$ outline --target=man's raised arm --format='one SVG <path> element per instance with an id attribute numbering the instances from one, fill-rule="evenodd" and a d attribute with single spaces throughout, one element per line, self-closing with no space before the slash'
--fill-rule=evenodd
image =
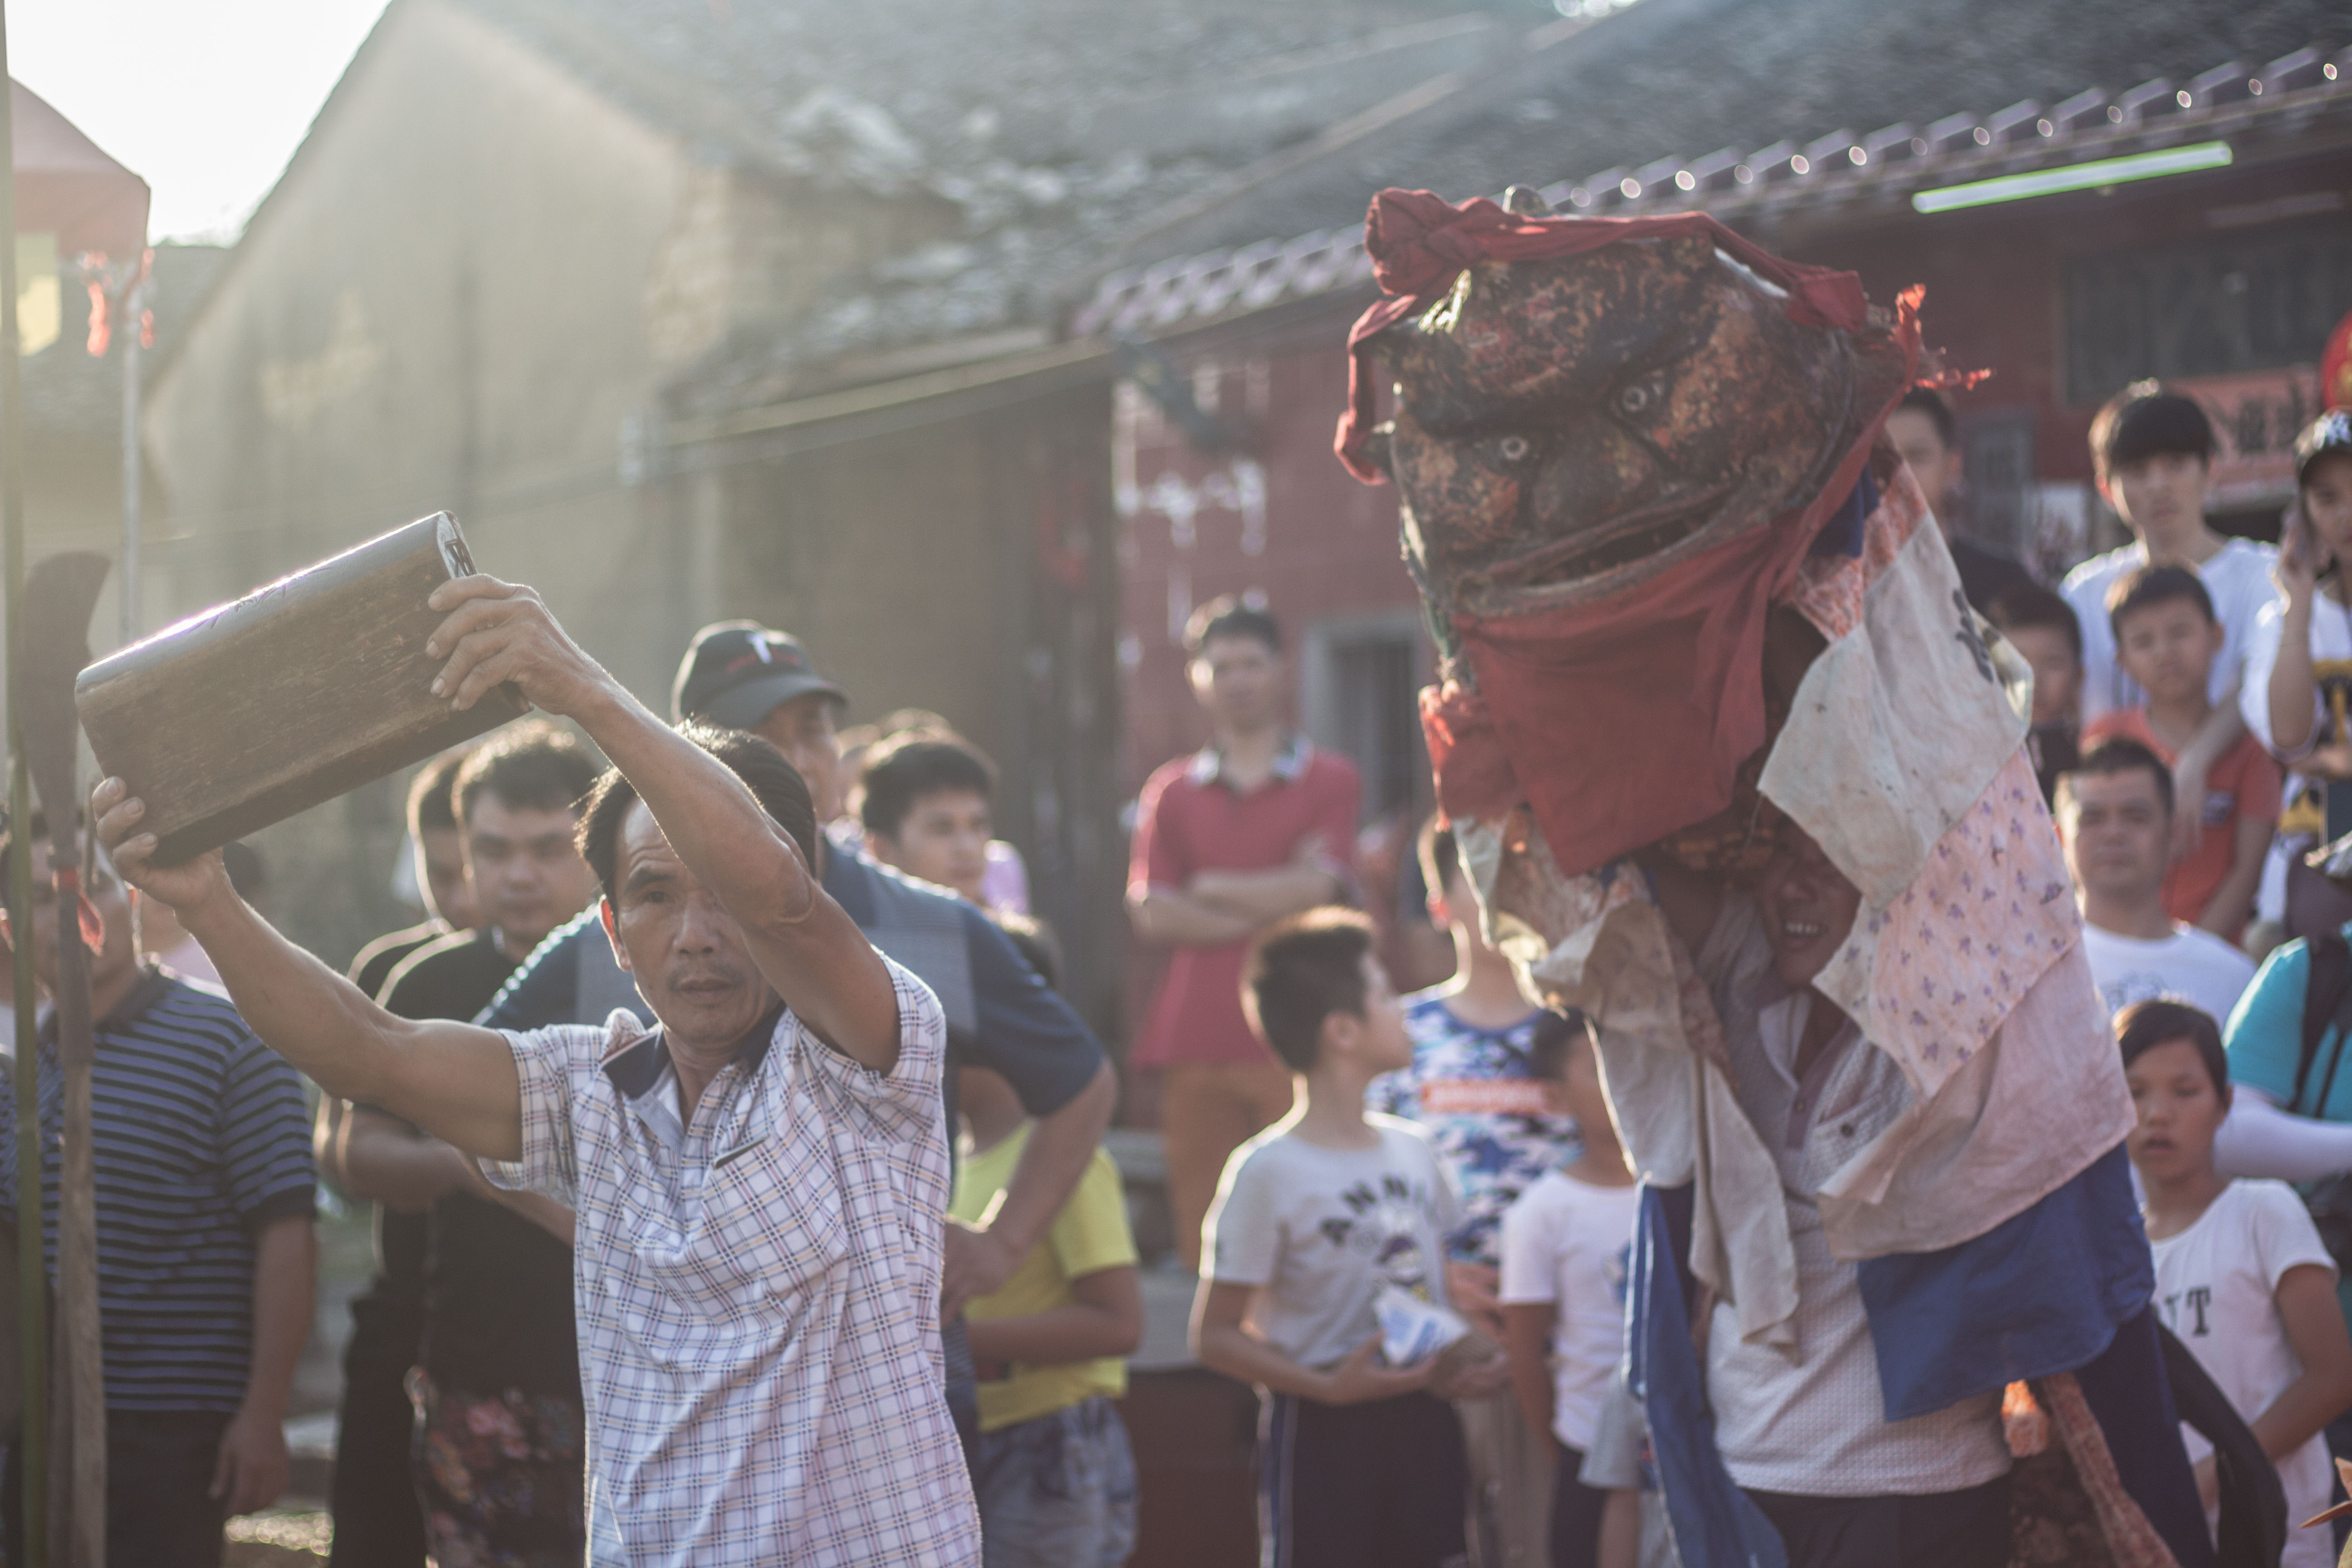
<path id="1" fill-rule="evenodd" d="M 288 941 L 247 905 L 230 885 L 217 850 L 169 868 L 151 864 L 157 838 L 141 828 L 145 808 L 121 779 L 107 779 L 94 790 L 90 806 L 102 842 L 126 882 L 170 907 L 212 960 L 239 1014 L 261 1040 L 333 1096 L 384 1107 L 472 1154 L 511 1160 L 521 1153 L 520 1097 L 517 1071 L 506 1040 L 497 1033 L 456 1022 L 400 1020 L 374 1004 L 342 976 Z"/>
<path id="2" fill-rule="evenodd" d="M 426 645 L 429 655 L 446 660 L 432 689 L 463 710 L 502 682 L 514 682 L 536 707 L 577 721 L 635 790 L 677 856 L 741 927 L 752 962 L 799 1018 L 835 1049 L 873 1070 L 887 1072 L 897 1062 L 899 1024 L 896 996 L 885 964 L 850 917 L 823 891 L 798 846 L 725 764 L 660 721 L 572 641 L 532 590 L 480 575 L 445 583 L 427 602 L 448 616 Z M 625 868 L 620 903 L 629 902 Z"/>

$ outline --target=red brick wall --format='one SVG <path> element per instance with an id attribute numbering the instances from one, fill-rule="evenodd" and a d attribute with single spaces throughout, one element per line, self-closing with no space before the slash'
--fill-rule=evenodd
<path id="1" fill-rule="evenodd" d="M 1206 731 L 1186 685 L 1180 632 L 1192 607 L 1223 593 L 1260 592 L 1294 644 L 1306 625 L 1328 616 L 1416 605 L 1417 597 L 1398 552 L 1395 491 L 1358 484 L 1332 456 L 1333 431 L 1346 395 L 1345 313 L 1333 313 L 1328 328 L 1271 347 L 1224 346 L 1176 355 L 1203 407 L 1246 435 L 1243 445 L 1228 452 L 1199 452 L 1130 383 L 1122 384 L 1115 419 L 1112 462 L 1122 517 L 1124 775 L 1131 791 L 1163 760 L 1202 744 Z"/>

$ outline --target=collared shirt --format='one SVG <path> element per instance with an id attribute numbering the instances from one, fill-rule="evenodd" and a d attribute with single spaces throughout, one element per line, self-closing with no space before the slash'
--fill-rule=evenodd
<path id="1" fill-rule="evenodd" d="M 1808 992 L 1789 994 L 1768 971 L 1748 1008 L 1734 1008 L 1726 1022 L 1735 1087 L 1741 1109 L 1764 1140 L 1780 1175 L 1798 1279 L 1793 1349 L 1742 1342 L 1732 1304 L 1717 1305 L 1705 1353 L 1718 1447 L 1734 1480 L 1751 1489 L 1813 1496 L 1916 1495 L 1960 1489 L 2003 1475 L 2010 1463 L 1998 1418 L 1998 1394 L 1983 1394 L 1922 1416 L 1889 1423 L 1856 1267 L 1831 1256 L 1817 1202 L 1822 1184 L 1902 1115 L 1912 1096 L 1901 1068 L 1847 1022 L 1801 1077 L 1795 1066 L 1811 1005 L 1826 1005 Z"/>
<path id="2" fill-rule="evenodd" d="M 1328 868 L 1344 884 L 1349 882 L 1361 790 L 1354 764 L 1295 735 L 1286 742 L 1266 782 L 1244 793 L 1230 780 L 1223 755 L 1214 746 L 1163 764 L 1150 777 L 1139 796 L 1129 879 L 1130 895 L 1152 889 L 1182 892 L 1195 874 L 1205 870 L 1259 871 L 1281 868 L 1311 838 L 1318 839 Z M 1248 1029 L 1238 995 L 1246 941 L 1215 946 L 1178 946 L 1173 950 L 1131 1065 L 1139 1068 L 1203 1062 L 1261 1062 L 1272 1059 Z"/>
<path id="3" fill-rule="evenodd" d="M 312 1214 L 315 1184 L 308 1110 L 299 1075 L 253 1035 L 225 996 L 150 969 L 96 1026 L 91 1086 L 100 1303 L 106 1403 L 113 1410 L 235 1412 L 243 1400 L 250 1366 L 257 1235 L 273 1221 Z M 54 1271 L 63 1089 L 54 1012 L 41 1024 L 38 1045 L 43 1243 Z M 13 1222 L 16 1205 L 16 1122 L 12 1079 L 0 1074 L 0 1200 Z"/>
<path id="4" fill-rule="evenodd" d="M 888 1074 L 874 1073 L 822 1044 L 786 1009 L 719 1069 L 685 1120 L 665 1038 L 617 1012 L 604 1031 L 564 1026 L 508 1036 L 520 1078 L 524 1150 L 519 1163 L 488 1167 L 495 1181 L 564 1197 L 576 1208 L 576 1288 L 583 1376 L 600 1522 L 609 1518 L 630 1566 L 979 1563 L 978 1517 L 943 1392 L 938 1311 L 949 1163 L 940 1099 L 945 1031 L 937 999 L 910 973 L 887 959 L 900 1016 L 900 1058 Z"/>

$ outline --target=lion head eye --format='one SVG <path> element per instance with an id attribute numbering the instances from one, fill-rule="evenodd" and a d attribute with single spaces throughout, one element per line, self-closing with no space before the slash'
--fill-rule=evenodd
<path id="1" fill-rule="evenodd" d="M 1627 384 L 1615 395 L 1613 405 L 1618 415 L 1628 417 L 1639 417 L 1654 410 L 1663 399 L 1663 390 L 1653 377 Z"/>
<path id="2" fill-rule="evenodd" d="M 1530 449 L 1530 444 L 1525 437 L 1517 435 L 1507 435 L 1499 439 L 1497 449 L 1501 458 L 1507 461 L 1517 462 L 1526 458 Z"/>

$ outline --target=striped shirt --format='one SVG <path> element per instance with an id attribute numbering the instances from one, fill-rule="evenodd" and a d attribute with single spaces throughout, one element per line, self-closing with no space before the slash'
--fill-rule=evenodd
<path id="1" fill-rule="evenodd" d="M 946 1029 L 938 999 L 914 974 L 887 960 L 898 1005 L 901 1049 L 890 1073 L 875 1073 L 820 1043 L 782 1005 L 747 1037 L 684 1119 L 665 1037 L 616 1010 L 602 1030 L 564 1025 L 509 1036 L 522 1094 L 522 1159 L 484 1167 L 496 1183 L 551 1193 L 576 1209 L 575 1296 L 599 1544 L 593 1560 L 645 1568 L 828 1568 L 836 1564 L 978 1565 L 979 1520 L 944 1392 L 939 1320 L 942 1224 L 950 1182 L 940 1091 Z"/>
<path id="2" fill-rule="evenodd" d="M 313 1212 L 315 1176 L 303 1083 L 294 1069 L 258 1041 L 224 996 L 150 970 L 98 1025 L 92 1079 L 93 1141 L 106 1405 L 117 1410 L 236 1412 L 243 1399 L 250 1364 L 256 1234 L 270 1221 Z M 41 1027 L 38 1058 L 45 1250 L 54 1279 L 63 1089 L 53 1015 Z M 0 1199 L 13 1223 L 16 1205 L 16 1124 L 13 1080 L 0 1073 Z"/>

